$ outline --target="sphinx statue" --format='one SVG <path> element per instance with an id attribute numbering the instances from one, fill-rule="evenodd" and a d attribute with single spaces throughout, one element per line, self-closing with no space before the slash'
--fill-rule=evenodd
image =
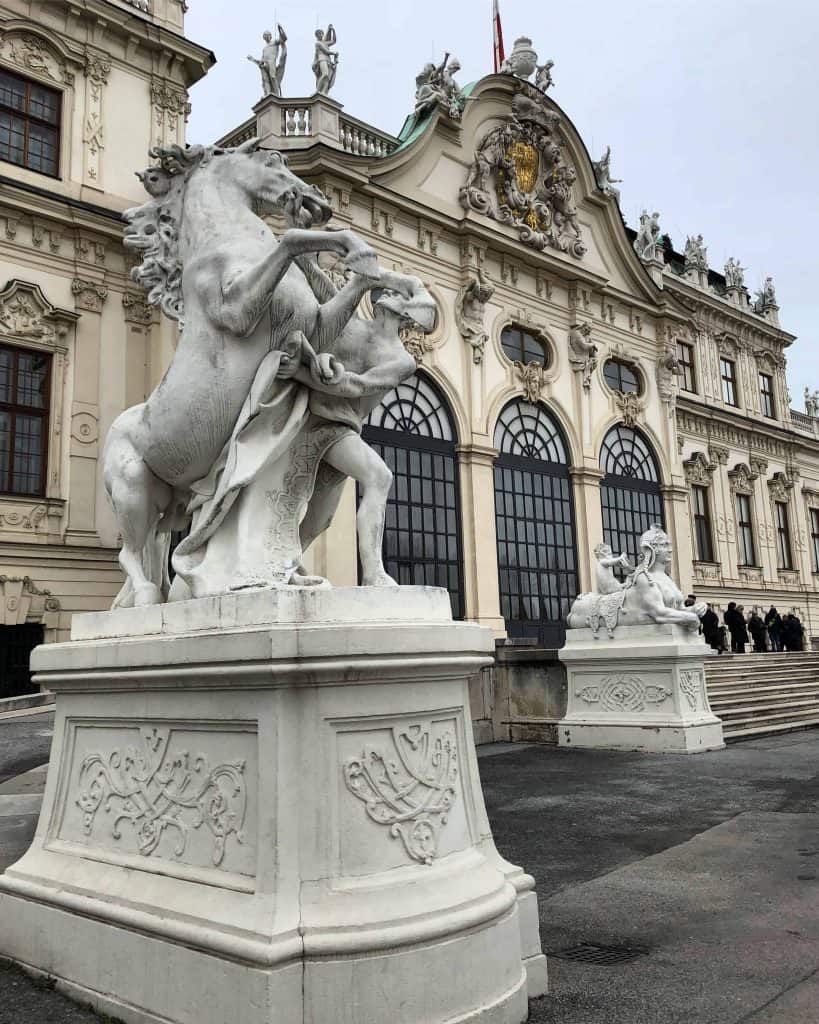
<path id="1" fill-rule="evenodd" d="M 430 332 L 435 322 L 435 302 L 417 278 L 380 270 L 373 250 L 349 231 L 310 230 L 330 219 L 330 205 L 319 190 L 296 177 L 278 152 L 262 149 L 254 138 L 236 148 L 160 146 L 150 152 L 157 162 L 140 176 L 150 200 L 126 213 L 125 244 L 143 255 L 132 276 L 148 290 L 148 299 L 182 327 L 177 348 L 164 378 L 145 402 L 125 411 L 111 425 L 103 455 L 104 482 L 122 535 L 120 564 L 127 578 L 114 607 L 138 606 L 221 594 L 245 588 L 330 585 L 302 569 L 302 552 L 331 523 L 346 477 L 355 477 L 362 493 L 357 520 L 363 583 L 375 586 L 395 585 L 384 569 L 381 550 L 386 501 L 391 482 L 390 470 L 360 436 L 362 422 L 387 391 L 415 372 L 415 362 L 402 345 L 400 332 L 408 323 Z M 314 254 L 330 252 L 340 257 L 350 276 L 340 288 L 320 268 Z M 279 206 L 289 227 L 276 238 L 257 211 Z M 173 554 L 174 581 L 169 580 L 170 531 L 187 531 Z M 355 312 L 370 291 L 375 317 L 366 321 Z"/>
<path id="2" fill-rule="evenodd" d="M 598 636 L 601 625 L 605 625 L 609 638 L 613 638 L 617 625 L 675 624 L 692 631 L 698 630 L 700 618 L 707 608 L 706 604 L 698 603 L 689 608 L 684 607 L 684 596 L 668 574 L 672 556 L 671 540 L 659 525 L 655 524 L 640 537 L 640 561 L 620 586 L 614 586 L 613 573 L 610 583 L 599 588 L 597 592 L 581 594 L 575 599 L 568 616 L 569 629 L 591 628 L 594 636 Z M 599 559 L 609 564 L 599 566 L 602 570 L 624 562 L 626 558 L 614 559 L 609 546 L 598 546 Z M 602 581 L 598 572 L 598 582 L 608 581 L 607 575 Z"/>

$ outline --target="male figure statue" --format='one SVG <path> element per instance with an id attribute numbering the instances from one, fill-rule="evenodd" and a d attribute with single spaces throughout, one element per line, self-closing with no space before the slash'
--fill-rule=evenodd
<path id="1" fill-rule="evenodd" d="M 262 81 L 263 96 L 273 95 L 281 97 L 281 87 L 284 75 L 287 55 L 286 42 L 287 38 L 282 26 L 277 24 L 278 37 L 274 43 L 271 31 L 264 31 L 263 36 L 265 45 L 260 60 L 249 54 L 247 59 L 259 67 Z"/>
<path id="2" fill-rule="evenodd" d="M 337 37 L 333 25 L 329 24 L 326 32 L 318 28 L 315 33 L 316 42 L 312 69 L 316 78 L 316 93 L 328 95 L 335 82 L 339 58 L 339 54 L 331 49 L 337 42 Z"/>

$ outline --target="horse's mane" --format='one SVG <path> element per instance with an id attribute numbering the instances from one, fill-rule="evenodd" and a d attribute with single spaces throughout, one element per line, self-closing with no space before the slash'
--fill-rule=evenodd
<path id="1" fill-rule="evenodd" d="M 126 210 L 123 215 L 128 224 L 124 237 L 124 245 L 143 254 L 141 263 L 131 271 L 131 278 L 146 289 L 149 304 L 158 305 L 169 318 L 183 323 L 184 309 L 181 285 L 182 265 L 179 254 L 179 228 L 186 185 L 192 173 L 209 162 L 213 157 L 237 150 L 197 145 L 186 148 L 176 145 L 162 145 L 151 149 L 148 155 L 159 162 L 137 174 L 151 197 L 144 205 Z M 243 151 L 250 151 L 252 143 L 259 145 L 256 139 L 240 146 Z"/>

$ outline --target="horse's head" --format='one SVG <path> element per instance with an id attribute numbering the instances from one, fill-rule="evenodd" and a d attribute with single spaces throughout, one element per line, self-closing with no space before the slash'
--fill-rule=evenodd
<path id="1" fill-rule="evenodd" d="M 309 227 L 315 224 L 322 224 L 330 219 L 332 212 L 329 202 L 319 189 L 303 181 L 289 169 L 286 158 L 277 151 L 260 148 L 258 139 L 253 139 L 219 156 L 219 173 L 228 175 L 253 200 L 284 209 L 287 219 L 292 226 Z"/>

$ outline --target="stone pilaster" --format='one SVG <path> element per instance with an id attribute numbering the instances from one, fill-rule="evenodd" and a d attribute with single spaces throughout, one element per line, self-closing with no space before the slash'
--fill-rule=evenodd
<path id="1" fill-rule="evenodd" d="M 582 466 L 571 468 L 570 473 L 572 479 L 575 514 L 575 531 L 577 542 L 578 583 L 580 592 L 586 592 L 595 589 L 594 575 L 593 552 L 594 547 L 603 540 L 603 529 L 600 494 L 600 483 L 604 475 L 598 467 Z"/>
<path id="2" fill-rule="evenodd" d="M 499 635 L 505 635 L 505 624 L 500 611 L 494 495 L 494 463 L 498 455 L 497 449 L 476 444 L 458 446 L 461 495 L 465 606 L 466 617 L 492 629 Z"/>
<path id="3" fill-rule="evenodd" d="M 83 128 L 84 153 L 83 158 L 83 184 L 101 190 L 103 186 L 104 114 L 103 96 L 111 66 L 110 59 L 105 55 L 86 50 L 84 57 L 84 71 L 86 83 L 85 98 L 85 114 Z"/>

